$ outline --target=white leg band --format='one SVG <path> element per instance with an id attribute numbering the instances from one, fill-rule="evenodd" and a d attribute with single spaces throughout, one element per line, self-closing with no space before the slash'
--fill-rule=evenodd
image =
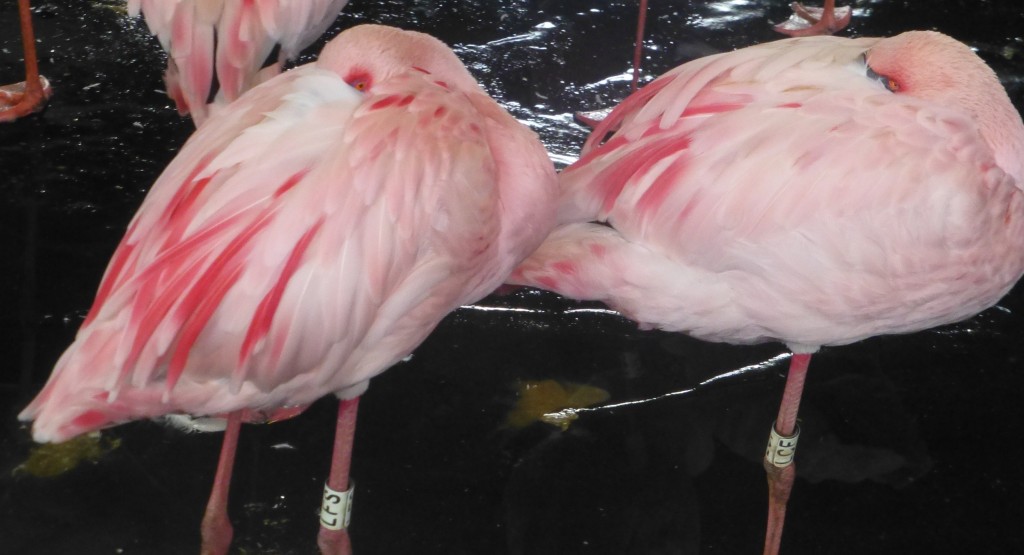
<path id="1" fill-rule="evenodd" d="M 354 483 L 346 492 L 338 492 L 333 490 L 325 482 L 323 499 L 320 517 L 321 526 L 329 530 L 339 530 L 347 528 L 350 522 L 354 489 Z"/>
<path id="2" fill-rule="evenodd" d="M 776 431 L 774 421 L 771 428 L 769 440 L 765 456 L 765 460 L 770 464 L 779 468 L 783 468 L 791 465 L 793 461 L 800 432 L 799 426 L 796 426 L 792 436 L 783 436 Z"/>

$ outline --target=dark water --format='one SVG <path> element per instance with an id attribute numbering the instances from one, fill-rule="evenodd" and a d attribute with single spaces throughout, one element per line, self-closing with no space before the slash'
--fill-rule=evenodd
<path id="1" fill-rule="evenodd" d="M 361 403 L 353 475 L 359 487 L 351 534 L 358 554 L 621 554 L 760 553 L 766 493 L 759 458 L 783 382 L 782 346 L 736 347 L 704 343 L 673 334 L 645 332 L 594 305 L 579 306 L 546 294 L 522 291 L 455 312 L 409 360 L 376 379 Z M 162 56 L 141 25 L 109 9 L 119 2 L 37 2 L 36 22 L 44 73 L 53 81 L 56 95 L 45 115 L 0 128 L 0 503 L 0 554 L 177 554 L 198 552 L 198 526 L 217 456 L 220 434 L 186 435 L 148 421 L 106 430 L 93 459 L 54 478 L 38 478 L 18 470 L 34 445 L 14 417 L 37 389 L 83 319 L 107 260 L 146 190 L 192 130 L 160 92 Z M 804 436 L 783 546 L 785 553 L 1013 553 L 1022 551 L 1024 392 L 1024 291 L 1019 287 L 996 307 L 961 324 L 906 336 L 878 338 L 815 355 L 802 409 Z M 586 132 L 571 122 L 570 112 L 615 102 L 626 95 L 636 6 L 629 1 L 354 0 L 331 33 L 359 22 L 379 22 L 431 32 L 452 45 L 491 94 L 539 132 L 559 162 L 571 161 Z M 324 400 L 293 421 L 243 429 L 231 501 L 238 554 L 314 554 L 320 490 L 329 459 L 335 403 Z M 849 35 L 884 35 L 921 27 L 941 30 L 973 45 L 999 74 L 1019 109 L 1024 103 L 1024 8 L 1013 2 L 947 0 L 935 2 L 858 1 Z M 696 56 L 775 39 L 767 24 L 787 15 L 785 1 L 651 2 L 646 67 L 656 74 Z M 658 397 L 745 368 L 688 394 L 585 413 L 566 432 L 540 423 L 516 430 L 504 426 L 521 380 L 559 379 L 607 389 L 611 404 Z M 0 5 L 0 81 L 22 79 L 14 1 Z"/>

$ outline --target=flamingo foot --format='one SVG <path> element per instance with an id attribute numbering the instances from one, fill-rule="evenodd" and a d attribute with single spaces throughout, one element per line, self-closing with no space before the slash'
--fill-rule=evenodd
<path id="1" fill-rule="evenodd" d="M 242 415 L 242 411 L 229 413 L 222 446 L 210 498 L 201 525 L 201 534 L 202 540 L 201 555 L 226 555 L 232 541 L 233 531 L 227 512 L 228 496 Z"/>
<path id="2" fill-rule="evenodd" d="M 791 7 L 793 13 L 788 20 L 773 27 L 775 31 L 792 37 L 830 34 L 834 34 L 848 25 L 852 15 L 852 8 L 848 6 L 836 7 L 834 0 L 826 0 L 823 8 L 809 8 L 798 2 L 792 2 Z"/>
<path id="3" fill-rule="evenodd" d="M 579 123 L 593 129 L 612 112 L 612 108 L 605 108 L 591 111 L 579 111 L 574 113 L 574 119 Z"/>
<path id="4" fill-rule="evenodd" d="M 785 517 L 786 508 L 796 473 L 795 465 L 789 465 L 781 468 L 771 463 L 766 458 L 764 465 L 767 476 L 769 496 L 768 518 L 763 555 L 778 555 L 779 552 Z"/>
<path id="5" fill-rule="evenodd" d="M 41 111 L 45 107 L 46 103 L 52 95 L 52 89 L 48 80 L 40 75 L 38 82 L 35 86 L 31 86 L 26 82 L 0 86 L 0 122 L 10 122 L 30 114 Z"/>
<path id="6" fill-rule="evenodd" d="M 317 543 L 322 555 L 351 555 L 352 547 L 347 528 L 350 520 L 352 501 L 352 489 L 349 482 L 351 455 L 354 438 L 358 402 L 358 398 L 340 400 L 331 468 L 325 488 Z"/>

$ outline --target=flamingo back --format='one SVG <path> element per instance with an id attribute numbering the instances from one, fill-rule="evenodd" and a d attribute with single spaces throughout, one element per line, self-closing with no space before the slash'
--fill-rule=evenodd
<path id="1" fill-rule="evenodd" d="M 544 238 L 554 219 L 555 173 L 539 141 L 475 87 L 466 91 L 438 81 L 424 68 L 397 71 L 361 94 L 325 64 L 309 64 L 261 84 L 218 114 L 190 139 L 154 185 L 113 256 L 88 317 L 43 390 L 20 417 L 35 420 L 33 434 L 38 441 L 60 441 L 86 431 L 130 419 L 175 413 L 214 415 L 246 408 L 266 412 L 305 405 L 327 393 L 360 394 L 367 380 L 409 354 L 450 310 L 488 294 Z M 355 31 L 363 48 L 373 48 L 376 27 Z M 542 206 L 531 214 L 530 233 L 522 233 L 524 206 Z M 355 46 L 349 57 L 364 58 Z"/>
<path id="2" fill-rule="evenodd" d="M 976 120 L 957 108 L 890 91 L 867 74 L 863 55 L 881 40 L 813 37 L 780 41 L 701 59 L 670 71 L 619 105 L 590 137 L 579 161 L 561 173 L 560 229 L 513 276 L 514 283 L 539 285 L 578 298 L 603 300 L 644 325 L 688 333 L 709 340 L 745 343 L 776 340 L 803 347 L 847 343 L 882 333 L 910 332 L 962 319 L 994 304 L 1024 273 L 1024 203 L 1018 179 L 1000 167 Z"/>

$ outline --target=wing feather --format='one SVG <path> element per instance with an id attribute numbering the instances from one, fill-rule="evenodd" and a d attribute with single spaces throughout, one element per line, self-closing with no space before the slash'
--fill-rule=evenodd
<path id="1" fill-rule="evenodd" d="M 55 440 L 112 422 L 170 412 L 214 414 L 246 407 L 257 409 L 306 404 L 329 392 L 355 387 L 408 354 L 447 312 L 476 298 L 462 284 L 477 272 L 496 273 L 479 260 L 467 261 L 464 252 L 481 252 L 496 242 L 501 219 L 497 216 L 495 164 L 471 103 L 462 94 L 437 85 L 419 71 L 376 85 L 374 94 L 364 98 L 332 73 L 305 66 L 260 86 L 216 116 L 219 124 L 201 128 L 157 181 L 133 221 L 104 278 L 97 302 L 75 341 L 58 364 L 44 391 L 22 416 L 36 416 L 36 437 Z M 474 229 L 466 230 L 455 220 L 470 211 Z M 402 101 L 371 108 L 377 100 L 399 94 Z"/>

